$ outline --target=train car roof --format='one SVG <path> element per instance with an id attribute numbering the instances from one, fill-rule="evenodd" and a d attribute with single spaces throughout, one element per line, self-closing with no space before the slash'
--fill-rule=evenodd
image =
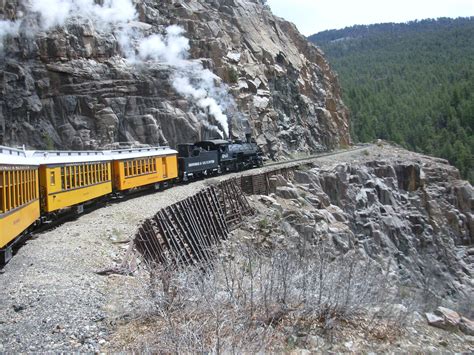
<path id="1" fill-rule="evenodd" d="M 177 154 L 178 152 L 168 147 L 147 147 L 145 148 L 136 148 L 115 150 L 93 151 L 28 151 L 27 155 L 39 165 L 46 165 L 69 164 L 77 163 L 100 162 L 104 162 L 116 160 L 121 160 L 155 156 L 164 156 Z"/>
<path id="2" fill-rule="evenodd" d="M 2 146 L 0 146 L 0 165 L 14 165 L 33 166 L 37 166 L 39 165 L 38 161 L 32 158 L 28 155 L 27 151 L 20 149 L 11 148 Z"/>
<path id="3" fill-rule="evenodd" d="M 113 160 L 118 160 L 131 159 L 143 157 L 162 156 L 175 155 L 179 153 L 177 151 L 166 146 L 161 147 L 155 147 L 137 148 L 125 149 L 109 151 L 110 156 L 111 155 Z"/>
<path id="4" fill-rule="evenodd" d="M 106 153 L 108 151 L 28 151 L 27 154 L 40 165 L 45 165 L 66 164 L 77 163 L 96 162 L 111 161 L 112 159 L 111 155 Z"/>

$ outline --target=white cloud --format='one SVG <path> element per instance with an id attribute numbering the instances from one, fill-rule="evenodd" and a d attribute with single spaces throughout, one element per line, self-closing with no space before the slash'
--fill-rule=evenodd
<path id="1" fill-rule="evenodd" d="M 291 0 L 269 0 L 268 2 L 275 14 L 295 23 L 303 34 L 309 35 L 323 30 L 341 28 L 358 24 L 368 24 L 388 22 L 404 22 L 419 19 L 445 17 L 459 17 L 474 16 L 474 0 L 360 0 L 356 1 L 352 0 Z"/>

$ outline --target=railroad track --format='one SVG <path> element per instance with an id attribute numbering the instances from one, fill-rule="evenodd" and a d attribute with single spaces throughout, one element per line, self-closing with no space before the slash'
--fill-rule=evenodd
<path id="1" fill-rule="evenodd" d="M 322 153 L 302 158 L 295 159 L 286 161 L 274 162 L 268 164 L 264 164 L 264 168 L 269 167 L 282 165 L 306 162 L 310 163 L 316 159 L 325 157 L 330 156 L 334 156 L 340 154 L 360 151 L 364 150 L 372 146 L 373 145 L 365 145 L 361 146 L 357 146 L 357 147 L 345 150 L 341 150 Z"/>
<path id="2" fill-rule="evenodd" d="M 160 210 L 153 216 L 143 222 L 135 235 L 132 248 L 138 251 L 146 261 L 176 268 L 189 265 L 202 265 L 207 264 L 215 257 L 216 247 L 229 237 L 229 233 L 243 222 L 245 216 L 253 215 L 253 211 L 244 195 L 269 195 L 276 192 L 276 187 L 272 182 L 272 178 L 277 175 L 281 175 L 288 179 L 301 164 L 308 164 L 321 157 L 334 155 L 339 152 L 332 152 L 301 158 L 296 160 L 267 164 L 265 168 L 253 169 L 246 173 L 227 175 L 196 193 Z M 131 272 L 126 267 L 132 263 L 125 257 L 124 262 L 115 272 Z M 350 151 L 357 151 L 364 148 L 357 148 Z"/>
<path id="3" fill-rule="evenodd" d="M 345 154 L 365 150 L 370 146 L 359 146 L 348 150 L 333 152 L 323 153 L 289 161 L 278 162 L 267 164 L 262 168 L 252 170 L 240 175 L 237 179 L 240 180 L 240 187 L 243 192 L 249 195 L 268 195 L 273 192 L 275 192 L 271 180 L 276 175 L 281 175 L 288 179 L 296 168 L 301 165 L 314 163 L 318 159 L 326 157 L 335 156 L 339 154 Z"/>
<path id="4" fill-rule="evenodd" d="M 268 193 L 269 189 L 268 177 L 273 174 L 267 174 L 270 172 L 288 168 L 290 169 L 302 164 L 311 163 L 320 158 L 365 150 L 371 146 L 358 146 L 352 149 L 327 152 L 313 155 L 301 158 L 276 162 L 266 163 L 263 167 L 259 168 L 221 176 L 220 182 L 235 178 L 236 176 L 240 178 L 240 182 L 243 192 L 250 194 L 264 194 Z M 53 229 L 67 222 L 73 221 L 82 215 L 86 214 L 103 207 L 107 205 L 119 203 L 124 201 L 156 192 L 153 188 L 135 190 L 119 198 L 113 197 L 103 198 L 90 204 L 85 206 L 83 213 L 79 214 L 74 209 L 55 218 L 31 228 L 18 238 L 17 242 L 13 247 L 13 254 L 15 254 L 27 240 L 38 237 L 38 235 Z M 0 264 L 0 270 L 3 268 L 4 264 Z M 186 184 L 191 184 L 195 181 L 191 181 Z"/>

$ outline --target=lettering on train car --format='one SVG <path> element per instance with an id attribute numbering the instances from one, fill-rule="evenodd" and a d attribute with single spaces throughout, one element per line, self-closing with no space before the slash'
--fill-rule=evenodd
<path id="1" fill-rule="evenodd" d="M 35 170 L 34 168 L 22 166 L 10 166 L 6 165 L 8 166 L 0 166 L 0 171 L 18 171 L 31 170 Z"/>
<path id="2" fill-rule="evenodd" d="M 193 167 L 200 166 L 204 165 L 215 164 L 215 160 L 209 160 L 207 161 L 203 161 L 191 163 L 190 162 L 189 167 Z"/>

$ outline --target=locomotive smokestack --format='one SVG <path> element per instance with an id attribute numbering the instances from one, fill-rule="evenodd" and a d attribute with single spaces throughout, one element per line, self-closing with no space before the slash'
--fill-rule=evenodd
<path id="1" fill-rule="evenodd" d="M 233 128 L 231 120 L 229 120 L 229 135 L 228 139 L 231 140 L 233 140 Z"/>
<path id="2" fill-rule="evenodd" d="M 246 136 L 246 141 L 247 143 L 251 143 L 252 137 L 252 133 L 248 132 L 247 134 L 246 132 L 245 138 Z"/>

